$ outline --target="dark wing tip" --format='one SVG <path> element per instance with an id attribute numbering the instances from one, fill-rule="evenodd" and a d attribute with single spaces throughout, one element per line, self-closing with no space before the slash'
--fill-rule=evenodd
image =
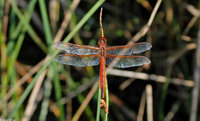
<path id="1" fill-rule="evenodd" d="M 64 48 L 62 44 L 64 44 L 64 42 L 56 42 L 58 43 L 54 43 L 53 46 L 55 48 L 60 50 L 64 50 L 62 49 Z"/>
<path id="2" fill-rule="evenodd" d="M 146 42 L 147 48 L 147 50 L 149 50 L 153 47 L 152 46 L 151 44 Z"/>
<path id="3" fill-rule="evenodd" d="M 151 60 L 149 58 L 145 57 L 144 56 L 145 60 L 144 58 L 144 63 L 141 65 L 146 64 L 150 64 L 151 62 Z"/>
<path id="4" fill-rule="evenodd" d="M 150 50 L 152 47 L 152 45 L 150 43 L 146 42 L 140 42 L 142 43 L 138 43 L 139 44 L 145 45 L 146 49 L 146 50 Z M 136 44 L 137 44 L 137 43 L 136 43 Z"/>

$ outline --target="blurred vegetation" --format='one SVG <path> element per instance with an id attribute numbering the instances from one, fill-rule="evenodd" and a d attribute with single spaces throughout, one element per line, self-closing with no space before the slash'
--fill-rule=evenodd
<path id="1" fill-rule="evenodd" d="M 135 35 L 139 31 L 146 25 L 151 15 L 157 1 L 153 0 L 118 0 L 112 1 L 98 0 L 76 0 L 72 1 L 68 0 L 0 0 L 0 47 L 1 51 L 0 55 L 1 59 L 0 69 L 1 73 L 0 90 L 0 119 L 13 119 L 16 121 L 33 121 L 37 120 L 42 121 L 53 121 L 57 120 L 61 121 L 68 120 L 95 121 L 101 112 L 101 120 L 107 120 L 105 113 L 99 108 L 100 102 L 99 94 L 95 87 L 99 74 L 99 66 L 81 68 L 63 65 L 52 61 L 58 53 L 53 47 L 53 44 L 60 41 L 70 42 L 82 45 L 98 46 L 97 42 L 100 35 L 99 20 L 100 7 L 103 7 L 103 22 L 104 34 L 108 41 L 108 46 L 127 44 Z M 150 115 L 152 115 L 152 119 L 156 121 L 181 121 L 186 120 L 195 121 L 200 121 L 199 106 L 195 105 L 199 102 L 199 82 L 200 69 L 199 56 L 200 51 L 195 51 L 199 49 L 200 37 L 200 21 L 200 0 L 194 0 L 186 1 L 184 0 L 163 0 L 148 31 L 138 42 L 146 41 L 152 44 L 152 49 L 143 54 L 151 59 L 151 64 L 143 66 L 119 70 L 122 72 L 139 72 L 135 74 L 147 75 L 149 77 L 136 77 L 132 75 L 126 77 L 121 74 L 115 75 L 109 72 L 107 77 L 109 94 L 109 108 L 108 121 L 134 121 L 151 120 Z M 153 96 L 152 103 L 152 111 L 148 106 L 149 96 L 147 91 L 149 87 L 153 89 L 151 95 Z M 93 96 L 89 100 L 89 94 Z M 89 103 L 83 103 L 85 101 Z"/>

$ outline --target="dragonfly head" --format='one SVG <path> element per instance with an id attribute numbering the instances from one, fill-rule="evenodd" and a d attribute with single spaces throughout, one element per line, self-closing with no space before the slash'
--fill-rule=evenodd
<path id="1" fill-rule="evenodd" d="M 98 45 L 99 44 L 103 44 L 101 43 L 107 44 L 107 39 L 103 36 L 102 35 L 99 39 Z"/>

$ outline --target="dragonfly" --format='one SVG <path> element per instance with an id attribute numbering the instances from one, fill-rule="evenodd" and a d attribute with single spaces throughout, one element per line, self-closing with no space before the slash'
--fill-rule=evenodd
<path id="1" fill-rule="evenodd" d="M 129 45 L 119 46 L 112 46 L 108 47 L 107 44 L 107 40 L 104 36 L 101 17 L 102 15 L 102 10 L 100 13 L 100 23 L 101 35 L 98 40 L 98 47 L 79 45 L 70 43 L 60 42 L 59 42 L 55 44 L 55 48 L 62 51 L 62 53 L 56 56 L 55 61 L 56 61 L 62 64 L 74 66 L 79 67 L 91 66 L 95 66 L 100 65 L 100 72 L 99 70 L 100 75 L 101 97 L 104 98 L 105 88 L 105 73 L 106 65 L 108 65 L 114 60 L 115 62 L 115 58 L 118 58 L 118 61 L 114 63 L 114 67 L 119 68 L 126 68 L 144 65 L 144 64 L 148 64 L 151 62 L 150 59 L 144 56 L 132 55 L 134 54 L 138 54 L 146 51 L 150 49 L 152 46 L 151 44 L 146 42 L 134 43 Z M 121 53 L 122 49 L 123 50 L 126 49 L 126 53 Z"/>

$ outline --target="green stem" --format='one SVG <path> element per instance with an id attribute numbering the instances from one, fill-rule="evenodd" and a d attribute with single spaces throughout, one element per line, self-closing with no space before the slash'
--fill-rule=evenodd
<path id="1" fill-rule="evenodd" d="M 64 121 L 65 117 L 64 116 L 64 111 L 63 104 L 61 102 L 62 95 L 61 92 L 62 94 L 61 88 L 62 90 L 61 85 L 58 77 L 58 73 L 56 73 L 56 66 L 57 65 L 53 64 L 54 78 L 54 82 L 53 80 L 54 84 L 55 94 L 57 102 L 58 107 L 60 111 L 60 116 L 59 117 L 60 121 Z"/>
<path id="2" fill-rule="evenodd" d="M 101 108 L 100 110 L 101 98 L 101 91 L 100 80 L 99 82 L 99 86 L 98 93 L 98 97 L 97 108 L 96 121 L 100 121 L 100 116 Z"/>
<path id="3" fill-rule="evenodd" d="M 167 79 L 165 83 L 163 84 L 162 89 L 162 93 L 160 102 L 159 111 L 159 119 L 160 121 L 164 119 L 164 105 L 168 90 L 169 82 L 169 78 L 171 74 L 172 68 L 174 66 L 171 65 L 167 71 L 166 75 Z"/>
<path id="4" fill-rule="evenodd" d="M 43 0 L 39 0 L 39 4 L 41 13 L 42 19 L 44 25 L 45 35 L 46 41 L 49 48 L 51 50 L 50 48 L 53 41 L 52 42 L 52 38 L 51 34 L 49 21 L 47 13 L 47 10 L 45 5 L 45 1 Z"/>
<path id="5" fill-rule="evenodd" d="M 106 103 L 108 111 L 109 111 L 109 94 L 107 81 L 106 71 L 105 73 L 105 91 L 106 99 Z M 104 121 L 107 121 L 108 119 L 108 113 L 105 113 Z"/>

